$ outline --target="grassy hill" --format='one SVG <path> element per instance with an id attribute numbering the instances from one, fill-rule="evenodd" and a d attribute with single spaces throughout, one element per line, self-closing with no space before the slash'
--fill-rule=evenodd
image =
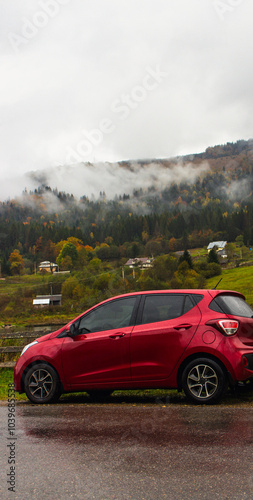
<path id="1" fill-rule="evenodd" d="M 235 290 L 241 292 L 246 297 L 246 301 L 253 307 L 253 266 L 248 267 L 238 267 L 236 268 L 223 270 L 221 277 L 222 279 L 218 286 L 218 289 Z M 206 288 L 214 288 L 220 278 L 216 276 L 207 280 L 206 284 Z"/>
<path id="2" fill-rule="evenodd" d="M 125 268 L 125 277 L 129 283 L 123 287 L 121 276 L 122 269 L 116 265 L 114 269 L 101 269 L 97 271 L 93 270 L 92 279 L 80 273 L 72 273 L 70 278 L 66 275 L 53 276 L 41 275 L 13 276 L 0 281 L 0 305 L 1 315 L 0 328 L 7 324 L 23 325 L 42 324 L 63 324 L 92 305 L 112 295 L 139 290 L 138 283 L 140 272 L 136 276 L 136 281 L 132 276 L 132 270 Z M 208 279 L 205 284 L 205 288 L 214 288 L 221 279 L 217 289 L 234 290 L 239 291 L 245 296 L 248 303 L 253 306 L 253 266 L 237 267 L 230 269 L 223 269 L 221 275 Z M 61 307 L 35 309 L 32 303 L 37 294 L 49 294 L 52 287 L 54 293 L 63 293 L 63 302 Z M 83 293 L 74 293 L 72 288 L 84 286 Z M 143 288 L 150 288 L 148 282 L 143 284 Z M 168 281 L 168 287 L 173 286 Z M 101 286 L 97 281 L 102 280 Z M 99 289 L 105 288 L 104 293 Z M 142 274 L 145 278 L 146 272 Z M 86 302 L 83 301 L 86 296 Z"/>

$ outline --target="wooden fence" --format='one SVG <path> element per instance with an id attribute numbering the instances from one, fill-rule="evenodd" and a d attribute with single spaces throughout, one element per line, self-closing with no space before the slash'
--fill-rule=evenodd
<path id="1" fill-rule="evenodd" d="M 10 339 L 13 340 L 13 344 L 14 344 L 17 339 L 21 340 L 20 345 L 12 345 L 0 346 L 0 355 L 5 354 L 21 353 L 23 347 L 37 338 L 43 335 L 50 333 L 54 329 L 45 329 L 39 331 L 15 332 L 5 333 L 7 332 L 0 333 L 0 337 L 1 345 L 5 341 Z M 16 362 L 17 361 L 0 361 L 0 368 L 13 368 Z M 54 328 L 57 329 L 58 327 Z"/>

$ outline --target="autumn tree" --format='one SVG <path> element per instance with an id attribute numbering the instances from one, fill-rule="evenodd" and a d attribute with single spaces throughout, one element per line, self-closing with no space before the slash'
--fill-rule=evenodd
<path id="1" fill-rule="evenodd" d="M 18 249 L 15 249 L 10 255 L 8 260 L 10 265 L 11 274 L 16 275 L 20 275 L 22 272 L 24 268 L 24 260 L 20 253 Z"/>
<path id="2" fill-rule="evenodd" d="M 68 242 L 64 244 L 60 253 L 57 258 L 57 264 L 61 267 L 65 259 L 65 263 L 66 262 L 66 258 L 68 258 L 68 262 L 71 268 L 74 265 L 77 260 L 78 256 L 78 253 L 76 247 L 73 243 Z"/>
<path id="3" fill-rule="evenodd" d="M 169 241 L 169 250 L 173 252 L 176 250 L 176 239 L 173 237 L 171 237 Z"/>
<path id="4" fill-rule="evenodd" d="M 77 278 L 71 276 L 63 283 L 62 288 L 62 293 L 64 297 L 72 299 L 76 299 L 78 300 L 82 297 L 83 291 L 81 286 Z"/>
<path id="5" fill-rule="evenodd" d="M 173 288 L 183 288 L 187 289 L 198 288 L 202 288 L 204 284 L 204 277 L 198 274 L 197 272 L 190 268 L 188 262 L 185 260 L 179 264 L 178 269 L 174 274 L 174 276 L 171 282 Z"/>

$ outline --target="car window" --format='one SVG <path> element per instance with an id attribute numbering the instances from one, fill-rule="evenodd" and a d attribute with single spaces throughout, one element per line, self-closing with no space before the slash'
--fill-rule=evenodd
<path id="1" fill-rule="evenodd" d="M 163 321 L 179 317 L 180 316 L 188 311 L 193 308 L 195 304 L 191 300 L 190 296 L 181 294 L 159 294 L 155 295 L 150 295 L 146 296 L 144 306 L 142 320 L 142 324 Z"/>
<path id="2" fill-rule="evenodd" d="M 83 316 L 80 321 L 78 331 L 79 329 L 79 333 L 85 333 L 115 329 L 121 328 L 125 327 L 130 326 L 134 306 L 136 301 L 136 297 L 125 297 L 127 298 L 118 299 L 104 304 L 100 306 Z"/>
<path id="3" fill-rule="evenodd" d="M 184 314 L 193 308 L 193 304 L 191 299 L 188 295 L 187 297 L 186 295 L 185 300 L 183 314 Z"/>
<path id="4" fill-rule="evenodd" d="M 214 311 L 227 314 L 244 317 L 249 317 L 247 318 L 253 317 L 253 310 L 247 303 L 243 298 L 233 295 L 219 295 L 209 304 L 209 308 Z"/>

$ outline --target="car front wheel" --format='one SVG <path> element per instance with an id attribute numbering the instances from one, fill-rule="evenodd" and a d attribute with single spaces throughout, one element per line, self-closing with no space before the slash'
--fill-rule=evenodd
<path id="1" fill-rule="evenodd" d="M 28 398 L 31 402 L 39 404 L 51 403 L 57 401 L 61 394 L 61 387 L 59 377 L 57 373 L 54 368 L 49 365 L 45 363 L 38 363 L 40 364 L 33 365 L 28 371 L 25 376 L 24 385 L 25 391 Z"/>
<path id="2" fill-rule="evenodd" d="M 187 397 L 193 402 L 201 404 L 211 404 L 218 401 L 222 397 L 227 385 L 227 381 L 225 373 L 219 364 L 211 359 L 204 358 L 200 358 L 192 361 L 187 365 L 183 372 L 182 379 L 182 386 Z"/>

